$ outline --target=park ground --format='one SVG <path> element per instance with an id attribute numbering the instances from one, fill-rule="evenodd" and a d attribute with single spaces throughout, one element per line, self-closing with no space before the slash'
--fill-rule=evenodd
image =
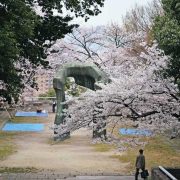
<path id="1" fill-rule="evenodd" d="M 45 170 L 52 171 L 68 175 L 130 175 L 134 174 L 134 163 L 138 150 L 141 146 L 132 147 L 125 143 L 124 146 L 128 146 L 126 151 L 119 152 L 117 146 L 110 144 L 92 144 L 92 132 L 86 129 L 81 129 L 73 133 L 72 134 L 71 138 L 64 141 L 63 142 L 53 141 L 53 132 L 51 128 L 54 121 L 54 114 L 49 114 L 49 118 L 16 118 L 11 121 L 18 122 L 24 122 L 45 123 L 45 130 L 41 132 L 26 132 L 20 133 L 0 132 L 0 173 L 7 172 L 32 172 Z M 152 167 L 160 165 L 174 167 L 180 166 L 180 143 L 177 139 L 169 140 L 168 137 L 154 136 L 155 137 L 143 138 L 141 140 L 149 143 L 145 147 L 145 152 L 147 164 L 147 167 L 150 171 Z M 129 137 L 118 136 L 120 139 Z"/>

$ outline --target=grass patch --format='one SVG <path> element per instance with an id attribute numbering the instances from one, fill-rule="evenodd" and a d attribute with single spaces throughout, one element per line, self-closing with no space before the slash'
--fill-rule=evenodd
<path id="1" fill-rule="evenodd" d="M 15 117 L 11 119 L 10 122 L 17 123 L 40 123 L 45 122 L 46 119 L 43 117 L 44 118 L 40 117 Z"/>
<path id="2" fill-rule="evenodd" d="M 97 144 L 93 144 L 93 146 L 97 152 L 107 152 L 115 148 L 115 146 L 113 145 L 107 144 L 99 143 Z"/>
<path id="3" fill-rule="evenodd" d="M 35 173 L 39 171 L 37 168 L 31 167 L 22 168 L 20 167 L 0 167 L 0 173 Z"/>
<path id="4" fill-rule="evenodd" d="M 13 142 L 14 136 L 17 134 L 13 133 L 5 132 L 0 132 L 0 160 L 2 160 L 6 158 L 8 156 L 15 152 L 16 152 L 17 149 L 16 148 L 15 144 Z"/>
<path id="5" fill-rule="evenodd" d="M 61 146 L 66 145 L 73 145 L 77 144 L 75 145 L 81 145 L 79 146 L 84 145 L 90 146 L 92 145 L 91 142 L 92 142 L 90 138 L 89 140 L 89 137 L 83 137 L 82 139 L 82 137 L 78 135 L 74 135 L 73 132 L 67 139 L 61 140 L 54 140 L 54 138 L 49 138 L 47 141 L 48 144 L 51 145 L 61 145 L 59 146 L 63 145 Z"/>
<path id="6" fill-rule="evenodd" d="M 61 141 L 62 140 L 54 140 L 54 138 L 50 138 L 49 140 L 48 138 L 47 144 L 52 145 L 67 145 L 71 143 L 71 140 L 70 139 L 66 139 Z"/>
<path id="7" fill-rule="evenodd" d="M 150 142 L 145 148 L 145 151 L 147 151 L 147 161 L 151 167 L 154 166 L 162 165 L 164 166 L 175 167 L 180 166 L 180 152 L 177 151 L 172 145 L 173 144 L 168 143 L 167 138 L 158 136 L 160 137 L 153 138 Z M 179 139 L 177 139 L 173 142 L 176 143 L 180 142 L 179 141 Z M 179 147 L 178 150 L 180 147 L 180 145 Z"/>
<path id="8" fill-rule="evenodd" d="M 145 146 L 144 151 L 144 152 L 146 159 L 146 168 L 150 170 L 152 167 L 156 167 L 160 165 L 162 165 L 168 167 L 178 167 L 180 164 L 180 152 L 173 146 L 172 145 L 180 140 L 177 139 L 173 141 L 175 142 L 172 144 L 167 141 L 167 138 L 159 136 L 157 136 L 149 139 L 149 143 Z M 139 146 L 132 149 L 132 148 L 127 150 L 124 154 L 120 155 L 113 155 L 112 158 L 118 158 L 121 162 L 128 163 L 129 163 L 127 170 L 128 168 L 130 173 L 131 172 L 135 169 L 135 163 L 136 157 L 138 154 L 138 152 L 141 147 Z M 180 148 L 179 146 L 178 149 Z"/>

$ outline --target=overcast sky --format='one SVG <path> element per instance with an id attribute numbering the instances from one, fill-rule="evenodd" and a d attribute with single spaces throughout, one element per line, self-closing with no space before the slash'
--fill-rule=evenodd
<path id="1" fill-rule="evenodd" d="M 151 0 L 105 0 L 105 4 L 103 8 L 101 9 L 102 11 L 102 13 L 97 16 L 93 17 L 90 18 L 86 23 L 82 20 L 78 20 L 78 24 L 79 22 L 82 28 L 84 26 L 88 27 L 93 26 L 105 25 L 112 22 L 121 23 L 122 17 L 122 15 L 125 15 L 127 11 L 134 7 L 135 4 L 141 5 L 148 4 L 146 3 L 153 1 Z"/>

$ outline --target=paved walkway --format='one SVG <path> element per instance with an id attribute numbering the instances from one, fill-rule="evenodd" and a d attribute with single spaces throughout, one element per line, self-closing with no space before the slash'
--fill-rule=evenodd
<path id="1" fill-rule="evenodd" d="M 47 171 L 47 172 L 28 173 L 0 173 L 0 180 L 134 180 L 134 176 L 120 176 L 116 175 L 112 176 L 113 175 L 105 176 L 74 176 L 70 174 L 68 176 L 67 174 L 65 175 Z M 0 126 L 2 127 L 6 121 L 7 120 L 9 119 L 7 112 L 3 111 L 1 111 L 0 114 Z"/>
<path id="2" fill-rule="evenodd" d="M 3 173 L 1 174 L 0 175 L 0 180 L 134 180 L 134 177 L 132 176 L 82 176 L 66 177 L 65 175 L 53 173 L 34 173 Z"/>

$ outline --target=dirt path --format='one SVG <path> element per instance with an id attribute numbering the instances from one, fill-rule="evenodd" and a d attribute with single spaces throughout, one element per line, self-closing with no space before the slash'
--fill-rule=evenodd
<path id="1" fill-rule="evenodd" d="M 18 151 L 9 157 L 5 160 L 0 162 L 0 166 L 9 167 L 34 167 L 40 169 L 49 169 L 64 173 L 71 174 L 81 175 L 90 174 L 98 174 L 102 173 L 109 174 L 119 173 L 120 174 L 124 174 L 125 169 L 126 165 L 121 163 L 116 159 L 110 158 L 111 155 L 113 155 L 113 152 L 108 152 L 104 153 L 100 152 L 96 152 L 94 148 L 91 144 L 91 135 L 86 129 L 82 129 L 73 134 L 72 135 L 71 139 L 64 142 L 54 143 L 52 140 L 52 131 L 49 127 L 53 124 L 54 116 L 53 114 L 50 114 L 48 120 L 45 120 L 45 130 L 40 133 L 26 133 L 18 136 L 15 141 L 18 147 Z"/>

